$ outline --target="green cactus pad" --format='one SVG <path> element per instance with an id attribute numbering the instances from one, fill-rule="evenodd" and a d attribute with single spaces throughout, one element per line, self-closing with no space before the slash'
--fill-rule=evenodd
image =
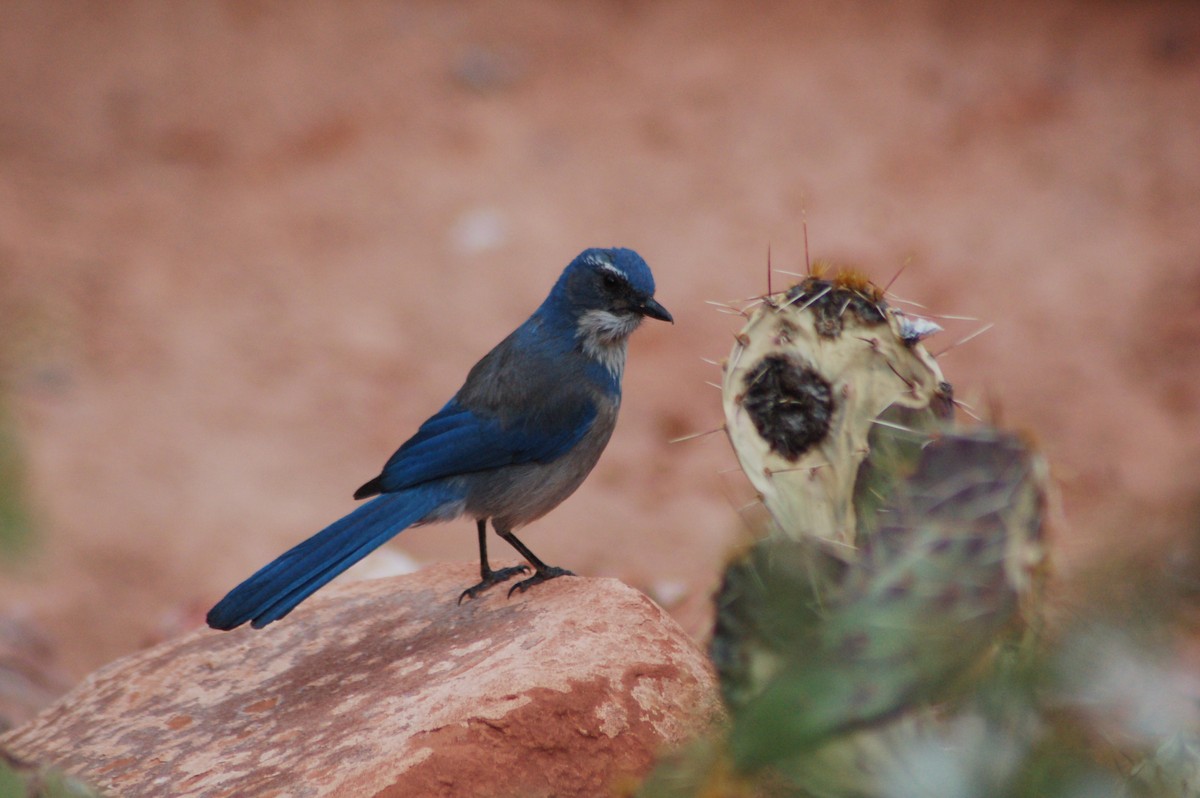
<path id="1" fill-rule="evenodd" d="M 1017 437 L 986 430 L 939 436 L 924 447 L 914 473 L 897 486 L 879 512 L 888 519 L 838 578 L 813 582 L 811 563 L 799 557 L 771 556 L 785 544 L 771 539 L 728 573 L 721 600 L 736 605 L 738 597 L 759 602 L 758 606 L 724 607 L 724 618 L 755 617 L 754 640 L 743 637 L 741 658 L 730 657 L 729 624 L 714 637 L 714 648 L 725 648 L 724 663 L 770 662 L 770 675 L 757 695 L 743 680 L 735 694 L 735 721 L 730 743 L 738 766 L 753 769 L 818 747 L 838 736 L 885 721 L 898 713 L 947 696 L 952 684 L 990 654 L 1006 628 L 1020 621 L 1019 605 L 1043 559 L 1042 528 L 1045 473 L 1041 461 Z M 737 571 L 753 569 L 759 589 L 743 587 L 746 576 Z"/>

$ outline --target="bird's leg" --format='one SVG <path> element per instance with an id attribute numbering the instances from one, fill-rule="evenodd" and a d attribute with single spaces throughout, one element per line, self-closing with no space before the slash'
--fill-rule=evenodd
<path id="1" fill-rule="evenodd" d="M 561 568 L 548 566 L 543 562 L 509 530 L 497 527 L 493 520 L 493 526 L 498 534 L 507 542 L 520 552 L 522 556 L 534 566 L 535 571 L 534 575 L 513 585 L 508 594 L 511 598 L 512 592 L 523 592 L 535 585 L 553 578 L 561 576 L 573 576 L 574 572 Z"/>
<path id="2" fill-rule="evenodd" d="M 496 584 L 507 580 L 519 574 L 527 573 L 530 569 L 524 565 L 505 568 L 495 571 L 491 569 L 487 555 L 486 532 L 486 519 L 478 519 L 477 525 L 480 559 L 481 582 L 463 591 L 458 600 L 459 605 L 466 598 L 475 598 L 479 593 Z"/>

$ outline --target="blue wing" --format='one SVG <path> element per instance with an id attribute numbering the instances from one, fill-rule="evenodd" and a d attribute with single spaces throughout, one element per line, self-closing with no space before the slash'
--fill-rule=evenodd
<path id="1" fill-rule="evenodd" d="M 573 335 L 546 327 L 535 315 L 482 358 L 472 369 L 458 393 L 393 454 L 378 477 L 359 488 L 354 498 L 364 498 L 380 493 L 400 491 L 438 479 L 512 465 L 551 462 L 571 450 L 589 430 L 597 416 L 600 391 L 570 351 Z"/>
<path id="2" fill-rule="evenodd" d="M 517 464 L 550 462 L 569 451 L 586 434 L 597 414 L 596 405 L 590 401 L 570 402 L 551 413 L 527 413 L 516 423 L 504 424 L 498 417 L 481 414 L 462 406 L 456 397 L 422 425 L 416 434 L 401 446 L 389 460 L 378 477 L 360 488 L 354 496 L 361 499 L 379 492 L 395 492 L 441 478 Z"/>

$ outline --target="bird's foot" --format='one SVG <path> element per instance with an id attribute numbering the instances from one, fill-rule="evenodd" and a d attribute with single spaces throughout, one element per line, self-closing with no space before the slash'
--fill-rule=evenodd
<path id="1" fill-rule="evenodd" d="M 458 598 L 458 605 L 468 598 L 474 599 L 481 593 L 494 585 L 508 580 L 520 574 L 528 573 L 530 569 L 526 564 L 492 571 L 479 583 L 463 591 Z"/>
<path id="2" fill-rule="evenodd" d="M 513 585 L 508 592 L 509 598 L 515 592 L 524 592 L 535 585 L 560 576 L 574 576 L 575 574 L 571 571 L 566 569 L 555 567 L 547 567 L 536 571 L 532 577 L 521 581 Z"/>

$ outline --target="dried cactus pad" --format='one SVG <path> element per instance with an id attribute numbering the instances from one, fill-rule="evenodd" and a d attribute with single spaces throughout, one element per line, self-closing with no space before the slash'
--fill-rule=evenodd
<path id="1" fill-rule="evenodd" d="M 947 416 L 950 406 L 949 388 L 940 369 L 920 341 L 940 328 L 927 320 L 910 317 L 886 303 L 881 289 L 860 276 L 843 270 L 827 278 L 818 271 L 784 293 L 767 296 L 738 335 L 724 370 L 723 395 L 726 429 L 741 465 L 785 536 L 796 538 L 814 536 L 853 545 L 856 527 L 853 494 L 859 467 L 868 452 L 868 438 L 878 417 L 891 407 L 928 412 L 932 416 Z"/>

